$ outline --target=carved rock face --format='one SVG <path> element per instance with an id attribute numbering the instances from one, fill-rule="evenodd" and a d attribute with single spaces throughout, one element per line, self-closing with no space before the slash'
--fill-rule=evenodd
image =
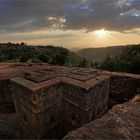
<path id="1" fill-rule="evenodd" d="M 71 132 L 63 138 L 66 139 L 90 139 L 94 140 L 99 139 L 112 139 L 116 140 L 121 139 L 136 139 L 136 140 L 140 139 L 140 117 L 140 101 L 136 101 L 138 102 L 128 102 L 114 107 L 105 115 L 99 119 L 95 121 L 85 125 L 82 127 L 76 130 Z"/>
<path id="2" fill-rule="evenodd" d="M 48 134 L 47 138 L 56 138 L 60 138 L 58 132 L 56 137 L 54 137 L 54 133 L 50 137 L 50 131 L 55 131 L 58 126 L 63 126 L 61 133 L 66 133 L 69 131 L 81 126 L 86 123 L 102 115 L 107 111 L 108 107 L 109 78 L 109 76 L 100 74 L 94 70 L 84 69 L 74 69 L 49 67 L 49 68 L 45 67 L 42 69 L 31 70 L 23 77 L 18 77 L 11 80 L 13 90 L 16 109 L 18 115 L 17 116 L 20 121 L 20 123 L 24 133 L 26 130 L 30 131 L 31 137 L 28 133 L 24 134 L 28 137 L 42 138 L 44 135 Z"/>
<path id="3" fill-rule="evenodd" d="M 0 103 L 2 108 L 7 112 L 5 109 L 7 103 L 11 103 L 10 106 L 15 106 L 16 110 L 16 114 L 19 125 L 19 127 L 24 135 L 22 138 L 60 138 L 68 132 L 89 122 L 96 118 L 100 117 L 106 113 L 108 106 L 108 96 L 109 98 L 109 104 L 111 107 L 115 104 L 122 103 L 128 100 L 134 96 L 135 91 L 140 84 L 140 76 L 131 74 L 110 72 L 91 69 L 85 68 L 68 68 L 56 66 L 40 65 L 17 65 L 5 64 L 0 66 Z M 112 127 L 112 126 L 107 123 L 108 127 Z M 110 102 L 110 98 L 114 102 L 112 103 Z M 84 138 L 88 137 L 85 133 Z"/>

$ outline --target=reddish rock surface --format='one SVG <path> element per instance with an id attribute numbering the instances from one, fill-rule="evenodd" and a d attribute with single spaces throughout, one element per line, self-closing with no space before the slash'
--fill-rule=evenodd
<path id="1" fill-rule="evenodd" d="M 48 126 L 48 130 L 53 126 L 52 123 L 55 124 L 60 117 L 62 121 L 62 116 L 70 116 L 66 119 L 72 124 L 75 124 L 76 120 L 78 122 L 84 118 L 85 122 L 75 127 L 79 127 L 84 124 L 89 122 L 100 114 L 103 115 L 102 108 L 106 109 L 108 105 L 110 109 L 111 107 L 117 104 L 121 105 L 116 106 L 103 117 L 100 119 L 90 123 L 73 132 L 69 134 L 64 138 L 73 139 L 108 139 L 140 139 L 140 118 L 140 106 L 139 97 L 134 98 L 132 102 L 123 104 L 119 104 L 131 100 L 135 95 L 136 91 L 138 91 L 140 86 L 140 75 L 131 74 L 125 73 L 111 72 L 105 71 L 86 68 L 70 68 L 55 66 L 49 66 L 46 64 L 15 64 L 0 64 L 0 113 L 7 113 L 0 115 L 0 138 L 26 138 L 17 133 L 17 129 L 18 130 L 22 128 L 17 122 L 28 125 L 31 124 L 31 130 L 36 130 L 35 134 L 39 135 L 39 128 L 41 133 L 43 132 L 42 137 L 46 132 Z M 52 129 L 55 131 L 48 132 L 49 138 L 55 135 L 57 136 L 53 138 L 58 138 L 58 134 L 62 133 L 63 137 L 67 127 L 68 128 L 67 132 L 73 129 L 69 129 L 68 125 L 64 122 L 57 126 L 56 129 Z M 78 115 L 81 111 L 77 111 L 77 105 L 82 111 L 86 106 L 85 101 L 91 106 L 87 107 L 91 109 L 94 115 L 88 115 L 90 119 L 85 118 L 85 113 Z M 39 127 L 38 117 L 34 123 L 34 119 L 30 113 L 37 114 L 43 112 L 41 118 L 42 122 Z M 52 107 L 50 111 L 41 111 L 46 110 L 46 106 L 56 103 L 53 101 L 58 101 L 60 98 L 61 103 Z M 75 107 L 72 105 L 62 104 L 64 99 L 68 101 L 72 104 L 73 103 Z M 17 121 L 18 115 L 18 109 L 21 113 L 21 121 Z M 28 127 L 24 126 L 25 129 L 30 135 L 32 131 L 29 131 Z M 13 101 L 22 102 L 22 109 L 20 104 L 16 104 Z M 108 86 L 109 88 L 109 101 L 103 97 L 108 97 Z M 55 113 L 55 115 L 52 115 L 50 112 L 54 113 L 56 109 L 57 111 L 62 113 Z M 107 77 L 107 87 L 104 81 Z M 29 113 L 28 109 L 24 110 L 27 106 L 31 111 Z M 85 98 L 86 93 L 88 96 L 93 98 Z M 54 116 L 57 114 L 59 114 L 56 120 Z M 68 113 L 66 115 L 62 114 L 64 112 Z M 32 106 L 35 109 L 31 110 Z M 63 107 L 65 111 L 61 110 Z M 64 94 L 63 98 L 60 97 Z M 110 84 L 108 83 L 110 78 Z M 16 86 L 14 89 L 14 83 Z M 14 110 L 16 105 L 16 111 Z M 23 120 L 26 123 L 22 123 Z M 95 98 L 92 97 L 93 94 Z M 52 98 L 47 98 L 50 96 Z M 93 103 L 93 108 L 91 105 Z M 103 85 L 105 85 L 106 89 Z M 44 132 L 41 130 L 45 130 Z"/>
<path id="2" fill-rule="evenodd" d="M 99 119 L 95 120 L 95 121 L 85 125 L 82 127 L 76 130 L 71 132 L 63 138 L 66 139 L 80 139 L 103 140 L 125 140 L 123 139 L 132 140 L 139 140 L 140 138 L 140 98 L 137 96 L 135 100 L 113 107 L 106 115 Z"/>
<path id="3" fill-rule="evenodd" d="M 53 66 L 48 67 L 43 67 L 43 69 L 27 69 L 24 77 L 18 77 L 11 79 L 11 84 L 12 90 L 16 111 L 18 121 L 23 133 L 25 133 L 26 138 L 60 138 L 70 131 L 81 126 L 86 123 L 105 114 L 108 109 L 108 98 L 110 77 L 107 75 L 103 75 L 92 69 L 68 68 L 62 67 L 56 68 Z M 59 133 L 57 131 L 59 127 Z"/>

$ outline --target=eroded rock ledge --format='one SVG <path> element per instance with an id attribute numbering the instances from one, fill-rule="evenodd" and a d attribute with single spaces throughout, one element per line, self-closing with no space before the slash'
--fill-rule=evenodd
<path id="1" fill-rule="evenodd" d="M 131 140 L 129 139 L 138 140 L 140 139 L 140 96 L 137 96 L 134 100 L 123 104 L 114 106 L 108 113 L 101 118 L 96 120 L 95 121 L 85 125 L 82 127 L 76 130 L 69 133 L 64 138 L 65 140 L 68 139 L 87 139 L 98 140 L 96 139 L 105 140 L 112 140 L 110 139 L 116 140 L 120 140 L 124 139 Z"/>

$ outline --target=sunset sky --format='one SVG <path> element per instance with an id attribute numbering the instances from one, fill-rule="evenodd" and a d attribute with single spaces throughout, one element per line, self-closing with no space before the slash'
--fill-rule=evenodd
<path id="1" fill-rule="evenodd" d="M 19 42 L 23 41 L 33 45 L 46 45 L 50 44 L 65 47 L 70 49 L 75 48 L 103 47 L 108 46 L 120 45 L 129 44 L 136 44 L 140 43 L 140 0 L 0 0 L 0 42 L 9 42 L 7 41 L 15 42 Z"/>

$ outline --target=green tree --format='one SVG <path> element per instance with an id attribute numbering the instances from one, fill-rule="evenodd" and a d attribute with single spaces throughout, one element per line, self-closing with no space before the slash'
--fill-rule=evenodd
<path id="1" fill-rule="evenodd" d="M 6 60 L 4 55 L 2 54 L 0 54 L 0 62 L 4 62 Z"/>
<path id="2" fill-rule="evenodd" d="M 40 59 L 36 58 L 32 58 L 32 62 L 35 63 L 40 63 L 41 62 Z"/>
<path id="3" fill-rule="evenodd" d="M 131 72 L 134 73 L 138 73 L 139 75 L 140 71 L 140 54 L 135 56 L 134 56 L 131 61 Z"/>
<path id="4" fill-rule="evenodd" d="M 114 69 L 114 63 L 111 57 L 109 56 L 111 55 L 107 55 L 107 56 L 101 65 L 101 68 L 106 70 L 113 71 Z"/>
<path id="5" fill-rule="evenodd" d="M 38 58 L 43 62 L 46 63 L 50 62 L 49 61 L 49 57 L 45 54 L 41 54 L 41 56 L 40 54 Z"/>
<path id="6" fill-rule="evenodd" d="M 84 58 L 79 62 L 79 67 L 88 67 L 89 66 L 89 62 Z"/>
<path id="7" fill-rule="evenodd" d="M 23 62 L 24 63 L 28 61 L 29 59 L 30 58 L 26 55 L 22 55 L 20 58 L 20 62 Z"/>
<path id="8" fill-rule="evenodd" d="M 138 45 L 133 45 L 123 50 L 121 54 L 117 56 L 113 57 L 107 56 L 103 62 L 101 64 L 101 68 L 106 70 L 113 71 L 129 72 L 132 73 L 140 73 L 140 44 Z"/>
<path id="9" fill-rule="evenodd" d="M 100 63 L 96 61 L 95 62 L 90 64 L 92 68 L 95 68 L 100 69 Z"/>
<path id="10" fill-rule="evenodd" d="M 60 48 L 59 53 L 56 54 L 54 58 L 53 58 L 51 63 L 54 64 L 62 66 L 64 66 L 67 61 L 68 57 L 68 51 L 65 49 L 61 49 Z"/>

